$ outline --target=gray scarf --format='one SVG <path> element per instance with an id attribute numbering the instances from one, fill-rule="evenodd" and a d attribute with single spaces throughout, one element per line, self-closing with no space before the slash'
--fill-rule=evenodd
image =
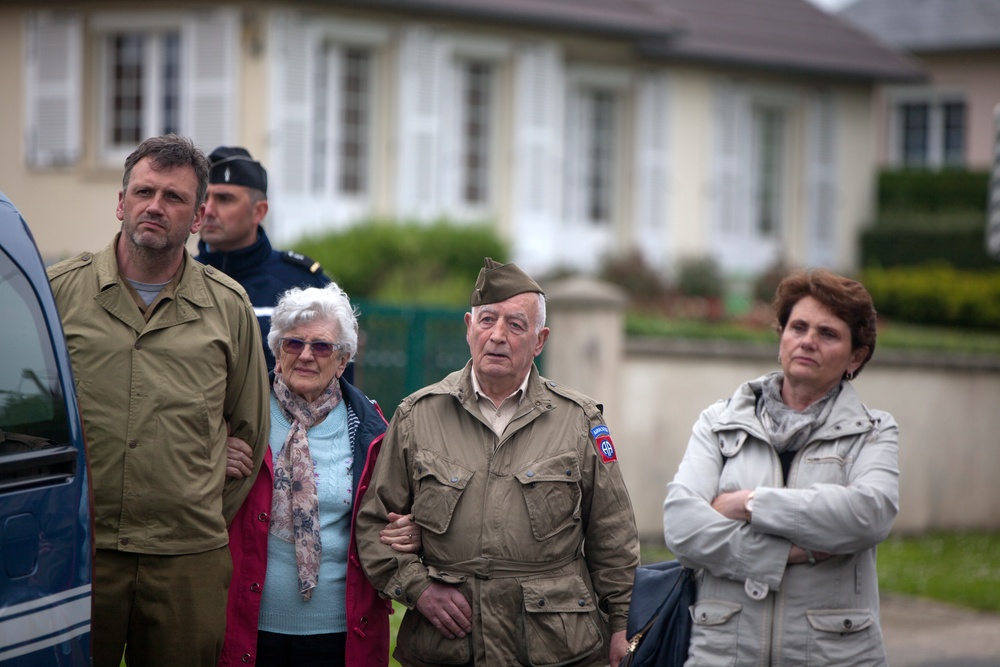
<path id="1" fill-rule="evenodd" d="M 788 451 L 796 451 L 806 444 L 815 430 L 824 424 L 832 411 L 834 400 L 839 394 L 841 387 L 840 382 L 821 398 L 800 412 L 791 408 L 784 403 L 781 392 L 784 376 L 780 371 L 765 378 L 760 399 L 757 404 L 757 415 L 770 436 L 770 444 L 778 454 Z"/>

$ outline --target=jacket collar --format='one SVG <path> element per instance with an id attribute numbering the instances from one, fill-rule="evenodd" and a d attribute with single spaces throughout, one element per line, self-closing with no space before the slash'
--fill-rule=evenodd
<path id="1" fill-rule="evenodd" d="M 244 274 L 259 271 L 261 266 L 265 263 L 272 253 L 272 247 L 263 227 L 257 226 L 257 240 L 250 246 L 231 251 L 212 251 L 202 239 L 197 242 L 198 254 L 195 259 L 200 262 L 214 267 L 237 279 Z"/>
<path id="2" fill-rule="evenodd" d="M 723 453 L 728 456 L 734 454 L 741 446 L 748 435 L 767 441 L 767 434 L 756 413 L 756 407 L 764 382 L 772 373 L 743 384 L 736 391 L 712 426 L 712 430 L 719 434 Z M 814 432 L 811 440 L 829 440 L 868 432 L 876 420 L 861 401 L 851 382 L 842 382 L 841 390 L 825 423 Z"/>
<path id="3" fill-rule="evenodd" d="M 124 283 L 125 279 L 119 272 L 116 255 L 119 232 L 105 249 L 94 256 L 94 265 L 100 291 L 96 299 L 107 311 L 138 331 L 163 328 L 180 322 L 198 318 L 196 308 L 207 308 L 213 305 L 205 279 L 205 274 L 215 270 L 210 267 L 200 267 L 185 249 L 181 269 L 182 273 L 171 304 L 160 306 L 159 311 L 147 325 L 136 307 Z"/>

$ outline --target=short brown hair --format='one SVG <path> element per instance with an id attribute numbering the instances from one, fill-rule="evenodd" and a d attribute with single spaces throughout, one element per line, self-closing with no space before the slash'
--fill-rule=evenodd
<path id="1" fill-rule="evenodd" d="M 838 275 L 826 269 L 816 269 L 808 271 L 802 270 L 795 271 L 782 280 L 776 291 L 773 305 L 779 332 L 787 325 L 793 307 L 804 297 L 811 296 L 827 308 L 836 316 L 846 322 L 851 333 L 852 350 L 862 347 L 868 347 L 868 354 L 855 372 L 856 377 L 872 357 L 876 346 L 877 324 L 876 311 L 870 294 L 860 282 Z"/>
<path id="2" fill-rule="evenodd" d="M 161 169 L 188 166 L 193 168 L 198 182 L 196 194 L 195 209 L 199 207 L 206 201 L 209 173 L 209 162 L 203 151 L 195 146 L 189 138 L 173 134 L 146 139 L 126 158 L 123 179 L 123 190 L 127 190 L 132 169 L 138 162 L 147 157 L 151 157 L 151 161 L 156 169 Z"/>

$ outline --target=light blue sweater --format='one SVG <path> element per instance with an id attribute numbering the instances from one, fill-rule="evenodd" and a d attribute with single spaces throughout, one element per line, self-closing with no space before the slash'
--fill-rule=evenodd
<path id="1" fill-rule="evenodd" d="M 269 534 L 267 568 L 259 619 L 259 629 L 277 633 L 302 635 L 346 632 L 345 593 L 352 502 L 352 476 L 353 454 L 350 443 L 346 405 L 342 402 L 323 421 L 309 430 L 308 439 L 317 482 L 322 556 L 318 582 L 309 601 L 304 600 L 299 591 L 294 545 Z M 270 444 L 275 461 L 291 427 L 272 393 Z"/>

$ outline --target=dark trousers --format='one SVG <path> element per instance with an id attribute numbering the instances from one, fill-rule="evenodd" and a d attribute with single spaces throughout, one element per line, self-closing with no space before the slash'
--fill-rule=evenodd
<path id="1" fill-rule="evenodd" d="M 334 633 L 314 635 L 292 635 L 258 631 L 256 666 L 261 667 L 345 667 L 346 633 Z"/>
<path id="2" fill-rule="evenodd" d="M 220 656 L 225 631 L 227 594 L 233 565 L 227 547 L 223 547 L 205 553 L 171 556 L 139 554 L 107 549 L 96 549 L 93 589 L 92 646 L 94 667 L 118 667 L 124 651 L 128 667 L 153 667 L 165 665 L 192 667 L 215 667 Z"/>

